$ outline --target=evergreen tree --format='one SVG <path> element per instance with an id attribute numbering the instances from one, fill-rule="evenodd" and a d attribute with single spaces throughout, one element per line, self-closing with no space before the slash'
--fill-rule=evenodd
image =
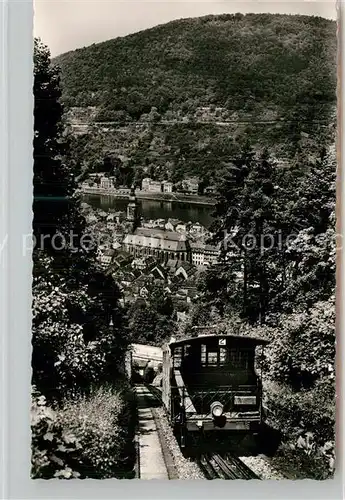
<path id="1" fill-rule="evenodd" d="M 34 149 L 34 199 L 33 210 L 34 214 L 33 225 L 34 234 L 38 243 L 47 249 L 51 248 L 51 238 L 58 232 L 73 230 L 80 233 L 82 229 L 82 222 L 77 209 L 78 200 L 74 196 L 75 186 L 73 169 L 67 166 L 68 154 L 68 140 L 63 131 L 63 108 L 60 100 L 61 95 L 59 69 L 51 64 L 49 49 L 39 40 L 35 38 L 34 47 L 34 139 L 33 143 Z M 56 246 L 60 245 L 55 237 Z"/>
<path id="2" fill-rule="evenodd" d="M 229 165 L 221 180 L 219 201 L 217 206 L 216 239 L 220 241 L 227 236 L 221 264 L 207 271 L 199 284 L 205 306 L 215 306 L 222 315 L 235 312 L 251 322 L 277 322 L 281 311 L 289 312 L 310 307 L 317 301 L 328 299 L 334 286 L 335 274 L 335 194 L 336 162 L 334 150 L 326 151 L 322 149 L 318 159 L 301 164 L 301 156 L 291 168 L 276 166 L 265 150 L 257 161 L 250 157 L 241 166 Z"/>
<path id="3" fill-rule="evenodd" d="M 238 312 L 251 321 L 264 320 L 268 307 L 270 292 L 270 268 L 267 264 L 269 254 L 275 251 L 278 235 L 274 218 L 276 200 L 274 182 L 274 169 L 266 151 L 256 161 L 250 147 L 246 144 L 241 157 L 236 165 L 230 165 L 220 187 L 220 198 L 217 208 L 218 220 L 216 224 L 218 241 L 224 241 L 224 267 L 216 271 L 224 273 L 223 278 L 227 283 L 227 293 L 230 301 Z M 229 258 L 229 251 L 233 254 Z"/>
<path id="4" fill-rule="evenodd" d="M 336 235 L 335 228 L 336 174 L 336 156 L 335 147 L 328 150 L 322 149 L 319 158 L 308 166 L 306 174 L 296 191 L 295 200 L 291 207 L 291 218 L 294 222 L 296 236 L 287 248 L 286 255 L 286 285 L 279 298 L 282 305 L 288 312 L 297 307 L 300 309 L 312 307 L 315 302 L 328 299 L 334 291 L 335 283 Z"/>

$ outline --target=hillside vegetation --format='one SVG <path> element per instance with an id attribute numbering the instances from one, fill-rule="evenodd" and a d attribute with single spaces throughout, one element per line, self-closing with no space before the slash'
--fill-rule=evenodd
<path id="1" fill-rule="evenodd" d="M 267 146 L 275 156 L 292 158 L 301 148 L 313 155 L 318 143 L 327 141 L 332 137 L 336 100 L 336 23 L 319 17 L 262 14 L 224 15 L 179 20 L 131 35 L 76 50 L 57 57 L 54 62 L 61 66 L 64 102 L 72 117 L 91 106 L 94 122 L 118 122 L 112 126 L 98 127 L 76 141 L 75 155 L 82 164 L 88 163 L 91 167 L 108 154 L 119 157 L 133 167 L 149 167 L 154 177 L 171 178 L 177 181 L 187 173 L 214 176 L 219 164 L 232 158 L 249 138 L 256 150 Z"/>

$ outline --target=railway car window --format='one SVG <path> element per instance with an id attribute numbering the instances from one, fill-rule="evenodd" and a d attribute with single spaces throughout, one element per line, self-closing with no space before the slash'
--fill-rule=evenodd
<path id="1" fill-rule="evenodd" d="M 218 352 L 216 351 L 209 351 L 207 354 L 207 364 L 210 365 L 217 365 L 218 361 Z"/>
<path id="2" fill-rule="evenodd" d="M 230 352 L 230 361 L 231 365 L 237 368 L 243 368 L 247 369 L 249 364 L 249 352 L 245 350 L 231 349 Z"/>
<path id="3" fill-rule="evenodd" d="M 178 347 L 174 349 L 173 364 L 174 368 L 179 368 L 181 367 L 182 355 L 182 347 Z"/>
<path id="4" fill-rule="evenodd" d="M 220 347 L 219 351 L 220 357 L 219 355 L 219 360 L 220 364 L 225 364 L 227 361 L 227 348 L 225 347 Z"/>
<path id="5" fill-rule="evenodd" d="M 204 344 L 202 345 L 201 346 L 201 362 L 202 366 L 206 366 L 206 345 Z"/>

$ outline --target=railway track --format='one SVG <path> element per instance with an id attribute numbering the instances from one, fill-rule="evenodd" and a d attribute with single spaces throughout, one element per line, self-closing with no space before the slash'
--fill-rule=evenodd
<path id="1" fill-rule="evenodd" d="M 223 479 L 230 480 L 239 479 L 243 480 L 256 479 L 260 479 L 253 471 L 236 456 L 230 453 L 226 453 L 221 455 L 218 453 L 205 453 L 198 457 L 197 462 L 206 479 L 212 480 L 213 479 Z M 159 405 L 161 404 L 161 390 L 151 385 L 145 384 L 146 387 L 149 392 L 148 398 L 152 401 Z M 155 414 L 154 409 L 152 409 L 156 424 L 159 428 L 159 423 Z"/>
<path id="2" fill-rule="evenodd" d="M 149 397 L 154 400 L 157 405 L 161 405 L 162 403 L 162 392 L 160 389 L 149 384 L 145 384 L 145 386 L 149 392 L 150 394 L 150 396 Z"/>
<path id="3" fill-rule="evenodd" d="M 222 456 L 216 453 L 209 453 L 200 456 L 197 461 L 199 466 L 206 478 L 210 480 L 215 479 L 224 479 L 229 480 L 240 479 L 244 480 L 253 479 L 261 479 L 236 456 L 229 454 Z"/>

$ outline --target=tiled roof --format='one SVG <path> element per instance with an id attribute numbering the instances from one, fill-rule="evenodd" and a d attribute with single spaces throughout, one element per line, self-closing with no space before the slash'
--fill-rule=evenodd
<path id="1" fill-rule="evenodd" d="M 189 262 L 185 261 L 184 262 L 182 261 L 183 262 L 178 262 L 177 269 L 182 267 L 183 268 L 187 271 L 194 269 L 195 269 L 195 266 Z"/>
<path id="2" fill-rule="evenodd" d="M 173 225 L 181 224 L 183 223 L 182 221 L 178 219 L 170 218 L 167 222 L 167 223 L 171 223 Z"/>
<path id="3" fill-rule="evenodd" d="M 166 263 L 166 267 L 173 269 L 177 267 L 178 261 L 173 259 L 169 259 Z"/>
<path id="4" fill-rule="evenodd" d="M 136 270 L 132 270 L 124 273 L 123 274 L 122 280 L 125 281 L 133 281 L 138 278 L 141 274 L 140 271 Z"/>
<path id="5" fill-rule="evenodd" d="M 166 278 L 166 272 L 164 268 L 161 265 L 157 264 L 158 265 L 154 265 L 149 271 L 149 274 L 153 274 Z"/>
<path id="6" fill-rule="evenodd" d="M 210 251 L 208 252 L 216 251 L 220 251 L 221 247 L 221 243 L 219 243 L 216 245 L 212 245 L 199 242 L 192 242 L 191 240 L 190 244 L 191 250 L 194 251 Z"/>
<path id="7" fill-rule="evenodd" d="M 114 251 L 116 250 L 108 249 L 110 250 L 106 250 L 103 255 L 105 256 L 112 257 L 114 256 L 116 252 Z"/>

